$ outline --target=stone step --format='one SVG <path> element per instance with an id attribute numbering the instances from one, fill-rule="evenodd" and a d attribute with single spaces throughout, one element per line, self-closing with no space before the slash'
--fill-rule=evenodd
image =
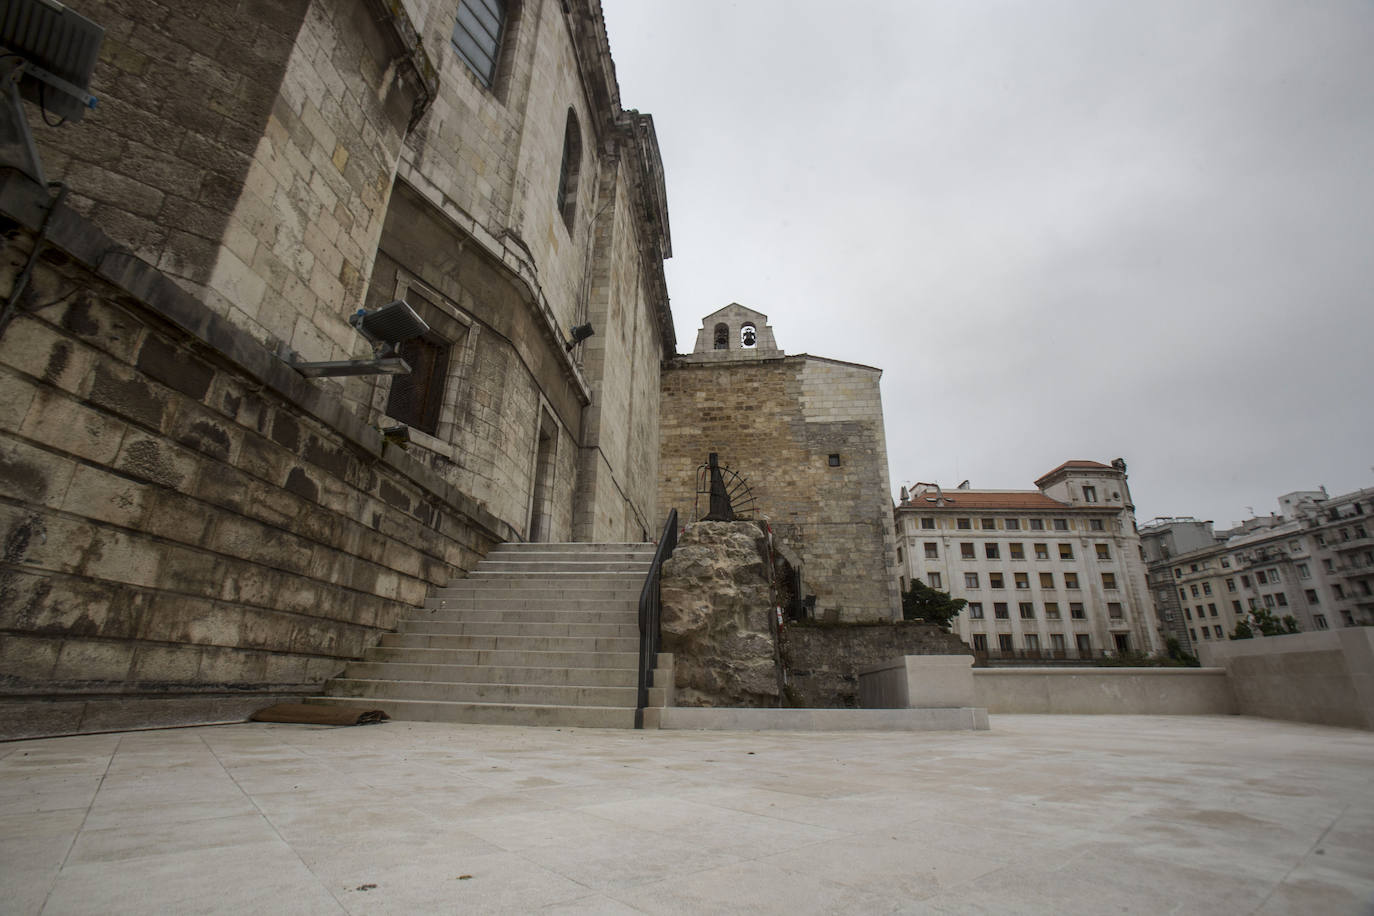
<path id="1" fill-rule="evenodd" d="M 422 644 L 432 639 L 443 641 L 445 637 L 416 637 L 414 641 L 420 645 L 387 645 L 386 640 L 403 638 L 388 633 L 381 646 L 367 649 L 363 659 L 368 662 L 394 662 L 428 664 L 487 665 L 522 667 L 594 667 L 638 669 L 638 652 L 559 651 L 482 650 L 468 648 L 434 647 Z"/>
<path id="2" fill-rule="evenodd" d="M 518 577 L 501 576 L 483 579 L 466 578 L 450 580 L 446 585 L 433 590 L 431 594 L 437 597 L 458 597 L 465 594 L 481 593 L 499 597 L 502 593 L 510 597 L 541 598 L 572 598 L 613 600 L 638 599 L 643 586 L 642 578 L 637 581 L 606 582 L 593 579 L 541 579 L 532 584 Z"/>
<path id="3" fill-rule="evenodd" d="M 653 543 L 597 543 L 575 542 L 537 542 L 529 543 L 507 542 L 495 546 L 488 552 L 488 556 L 497 555 L 556 552 L 583 555 L 608 554 L 626 554 L 651 558 L 657 549 Z"/>
<path id="4" fill-rule="evenodd" d="M 551 622 L 547 623 L 442 619 L 435 615 L 428 615 L 423 618 L 410 618 L 400 621 L 399 628 L 404 634 L 417 634 L 491 636 L 606 638 L 633 638 L 638 645 L 639 631 L 637 622 L 594 623 Z"/>
<path id="5" fill-rule="evenodd" d="M 636 582 L 643 582 L 646 575 L 645 570 L 593 571 L 575 571 L 523 570 L 502 565 L 488 565 L 489 561 L 484 561 L 472 571 L 464 581 L 485 584 L 503 581 L 511 581 L 541 587 L 568 587 L 582 582 L 597 588 L 614 587 L 627 587 Z"/>
<path id="6" fill-rule="evenodd" d="M 637 560 L 602 560 L 591 561 L 572 558 L 563 559 L 553 558 L 527 558 L 523 557 L 508 559 L 493 559 L 489 557 L 481 562 L 474 572 L 482 574 L 503 573 L 517 573 L 523 575 L 565 575 L 585 573 L 635 574 L 642 578 L 647 572 L 649 563 Z"/>
<path id="7" fill-rule="evenodd" d="M 308 702 L 361 710 L 381 708 L 395 719 L 407 721 L 427 721 L 475 724 L 633 729 L 635 708 L 565 706 L 427 701 L 388 699 L 381 701 L 371 698 L 337 698 L 321 696 L 308 698 Z"/>
<path id="8" fill-rule="evenodd" d="M 585 637 L 448 635 L 442 632 L 431 632 L 432 628 L 424 624 L 414 624 L 401 633 L 383 635 L 382 646 L 510 651 L 608 652 L 615 653 L 638 653 L 639 637 Z"/>
<path id="9" fill-rule="evenodd" d="M 348 679 L 391 680 L 403 681 L 430 680 L 444 682 L 569 685 L 576 686 L 637 687 L 637 670 L 632 668 L 525 667 L 485 665 L 460 665 L 395 662 L 351 662 L 341 676 Z"/>
<path id="10" fill-rule="evenodd" d="M 552 610 L 637 612 L 639 596 L 615 598 L 551 597 L 522 597 L 523 593 L 507 590 L 481 594 L 467 594 L 445 595 L 441 589 L 426 599 L 424 608 L 503 610 Z"/>
<path id="11" fill-rule="evenodd" d="M 637 699 L 637 687 L 618 687 L 478 682 L 409 681 L 333 678 L 324 685 L 327 695 L 335 697 L 364 697 L 383 699 L 555 706 L 633 707 Z"/>
<path id="12" fill-rule="evenodd" d="M 638 619 L 637 608 L 610 610 L 523 609 L 502 610 L 483 607 L 471 608 L 436 607 L 411 611 L 415 619 L 430 619 L 452 621 L 488 621 L 501 622 L 619 624 L 635 626 L 637 633 Z"/>

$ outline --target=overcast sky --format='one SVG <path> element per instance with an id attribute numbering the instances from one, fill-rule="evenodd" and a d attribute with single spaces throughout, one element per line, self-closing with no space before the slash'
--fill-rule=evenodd
<path id="1" fill-rule="evenodd" d="M 653 114 L 665 165 L 674 258 L 666 263 L 680 350 L 690 350 L 703 316 L 734 300 L 767 314 L 781 348 L 881 367 L 892 487 L 914 480 L 1020 489 L 1067 458 L 1127 459 L 1138 518 L 1191 514 L 1223 524 L 1276 509 L 1277 494 L 1324 484 L 1336 495 L 1374 482 L 1374 3 L 1251 0 L 820 3 L 807 0 L 602 0 L 624 106 Z"/>

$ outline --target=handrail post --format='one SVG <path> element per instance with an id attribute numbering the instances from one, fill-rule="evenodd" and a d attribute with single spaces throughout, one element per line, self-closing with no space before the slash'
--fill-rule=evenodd
<path id="1" fill-rule="evenodd" d="M 665 560 L 671 557 L 677 542 L 678 513 L 674 508 L 669 514 L 641 591 L 639 606 L 639 625 L 640 635 L 637 704 L 634 717 L 634 728 L 643 729 L 643 713 L 648 701 L 648 690 L 652 683 L 652 673 L 660 645 L 660 619 L 661 615 L 660 582 L 661 568 Z"/>

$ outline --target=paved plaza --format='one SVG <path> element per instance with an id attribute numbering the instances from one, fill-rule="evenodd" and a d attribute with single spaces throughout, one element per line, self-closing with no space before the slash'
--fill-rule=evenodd
<path id="1" fill-rule="evenodd" d="M 591 913 L 1370 913 L 1374 894 L 1374 733 L 1236 717 L 994 716 L 988 732 L 894 733 L 779 733 L 570 730 L 396 722 L 352 728 L 249 724 L 49 739 L 0 745 L 0 911 L 7 913 L 410 913 L 526 912 Z"/>

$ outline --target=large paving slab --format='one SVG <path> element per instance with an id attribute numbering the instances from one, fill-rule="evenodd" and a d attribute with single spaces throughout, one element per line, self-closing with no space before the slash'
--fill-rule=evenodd
<path id="1" fill-rule="evenodd" d="M 0 743 L 0 913 L 358 913 L 500 912 L 673 913 L 1234 913 L 1369 914 L 1374 906 L 1374 734 L 1238 717 L 995 716 L 985 732 L 822 733 L 587 730 L 401 722 L 358 728 L 249 724 Z"/>

